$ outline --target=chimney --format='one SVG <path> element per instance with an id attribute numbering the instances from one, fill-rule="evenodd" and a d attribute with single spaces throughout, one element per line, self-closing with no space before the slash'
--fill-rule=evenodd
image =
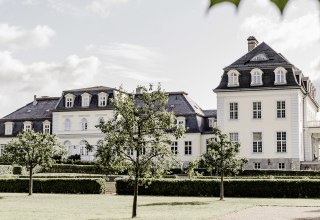
<path id="1" fill-rule="evenodd" d="M 136 94 L 141 94 L 142 92 L 143 87 L 139 86 L 136 88 Z"/>
<path id="2" fill-rule="evenodd" d="M 258 44 L 259 43 L 255 37 L 253 36 L 251 36 L 247 39 L 248 43 L 248 52 L 249 52 L 255 48 Z"/>
<path id="3" fill-rule="evenodd" d="M 36 101 L 37 98 L 35 94 L 34 97 L 33 106 L 37 105 L 37 99 Z"/>

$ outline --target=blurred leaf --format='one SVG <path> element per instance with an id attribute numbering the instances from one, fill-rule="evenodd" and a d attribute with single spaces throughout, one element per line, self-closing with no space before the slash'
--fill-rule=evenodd
<path id="1" fill-rule="evenodd" d="M 284 9 L 286 6 L 289 0 L 271 0 L 271 2 L 273 2 L 279 9 L 282 15 Z"/>
<path id="2" fill-rule="evenodd" d="M 217 4 L 225 2 L 229 2 L 233 4 L 234 4 L 237 8 L 241 0 L 210 0 L 210 3 L 209 8 L 210 8 L 216 5 Z"/>

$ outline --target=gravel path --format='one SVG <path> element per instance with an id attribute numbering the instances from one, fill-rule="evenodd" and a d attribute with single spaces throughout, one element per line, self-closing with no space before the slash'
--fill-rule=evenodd
<path id="1" fill-rule="evenodd" d="M 298 220 L 304 219 L 311 220 L 320 220 L 320 207 L 290 207 L 270 206 L 258 206 L 250 208 L 234 213 L 228 214 L 218 219 L 225 220 L 239 220 L 243 219 L 248 220 Z"/>

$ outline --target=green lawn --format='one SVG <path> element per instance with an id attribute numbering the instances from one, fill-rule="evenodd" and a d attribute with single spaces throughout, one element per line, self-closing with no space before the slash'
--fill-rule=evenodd
<path id="1" fill-rule="evenodd" d="M 21 220 L 36 219 L 108 219 L 129 219 L 131 215 L 132 196 L 104 195 L 76 195 L 54 194 L 35 194 L 31 197 L 26 194 L 8 193 L 0 193 L 0 219 L 17 219 Z M 198 197 L 166 197 L 144 196 L 138 196 L 138 215 L 139 219 L 212 219 L 215 217 L 222 216 L 228 213 L 242 210 L 250 207 L 257 206 L 316 206 L 320 207 L 320 200 L 314 199 L 259 199 L 237 198 L 228 198 L 224 201 L 219 201 L 218 198 Z"/>

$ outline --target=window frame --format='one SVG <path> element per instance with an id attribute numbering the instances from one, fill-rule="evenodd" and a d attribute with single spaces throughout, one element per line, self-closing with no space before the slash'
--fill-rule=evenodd
<path id="1" fill-rule="evenodd" d="M 178 142 L 176 141 L 172 141 L 171 144 L 171 152 L 176 155 L 178 154 Z"/>
<path id="2" fill-rule="evenodd" d="M 74 103 L 75 97 L 74 95 L 69 93 L 70 94 L 66 94 L 65 97 L 65 108 L 70 108 L 74 107 Z"/>
<path id="3" fill-rule="evenodd" d="M 263 139 L 262 132 L 252 132 L 252 152 L 255 153 L 262 153 L 263 151 Z M 259 133 L 261 137 L 260 140 L 256 139 L 255 141 L 255 135 L 258 135 Z"/>
<path id="4" fill-rule="evenodd" d="M 47 133 L 50 134 L 51 132 L 51 122 L 47 120 L 43 122 L 43 133 Z"/>
<path id="5" fill-rule="evenodd" d="M 287 151 L 287 132 L 285 131 L 280 131 L 276 132 L 276 149 L 277 153 L 286 153 Z"/>
<path id="6" fill-rule="evenodd" d="M 235 120 L 239 119 L 239 107 L 238 102 L 230 102 L 229 105 L 229 119 L 231 120 Z"/>
<path id="7" fill-rule="evenodd" d="M 230 132 L 229 134 L 229 138 L 230 142 L 235 143 L 239 143 L 239 133 L 237 132 Z"/>
<path id="8" fill-rule="evenodd" d="M 276 85 L 282 85 L 287 84 L 286 77 L 287 70 L 285 68 L 281 67 L 277 67 L 274 71 L 275 77 L 274 85 L 275 84 Z"/>
<path id="9" fill-rule="evenodd" d="M 88 120 L 86 118 L 82 118 L 81 121 L 81 131 L 87 131 L 88 129 Z"/>
<path id="10" fill-rule="evenodd" d="M 240 73 L 236 70 L 233 69 L 233 70 L 228 71 L 227 76 L 228 74 L 228 82 L 227 86 L 230 87 L 238 87 L 239 85 L 239 79 Z"/>
<path id="11" fill-rule="evenodd" d="M 261 69 L 255 68 L 250 71 L 251 75 L 251 84 L 249 85 L 254 86 L 259 86 L 263 85 L 262 74 L 263 76 L 263 71 Z"/>
<path id="12" fill-rule="evenodd" d="M 280 100 L 282 101 L 278 101 L 276 102 L 277 116 L 278 119 L 282 118 L 286 118 L 286 101 L 284 100 Z"/>
<path id="13" fill-rule="evenodd" d="M 285 163 L 281 162 L 282 163 L 278 163 L 278 168 L 279 170 L 283 170 L 286 169 Z"/>
<path id="14" fill-rule="evenodd" d="M 192 155 L 192 141 L 185 141 L 184 152 L 185 150 L 185 155 L 189 156 Z"/>
<path id="15" fill-rule="evenodd" d="M 3 123 L 5 124 L 5 135 L 12 135 L 13 133 L 13 129 L 14 123 L 12 122 L 7 122 Z"/>
<path id="16" fill-rule="evenodd" d="M 262 119 L 262 105 L 261 101 L 255 101 L 253 102 L 252 103 L 252 118 L 255 119 Z"/>
<path id="17" fill-rule="evenodd" d="M 254 165 L 254 169 L 257 170 L 261 169 L 261 162 L 255 162 Z"/>

